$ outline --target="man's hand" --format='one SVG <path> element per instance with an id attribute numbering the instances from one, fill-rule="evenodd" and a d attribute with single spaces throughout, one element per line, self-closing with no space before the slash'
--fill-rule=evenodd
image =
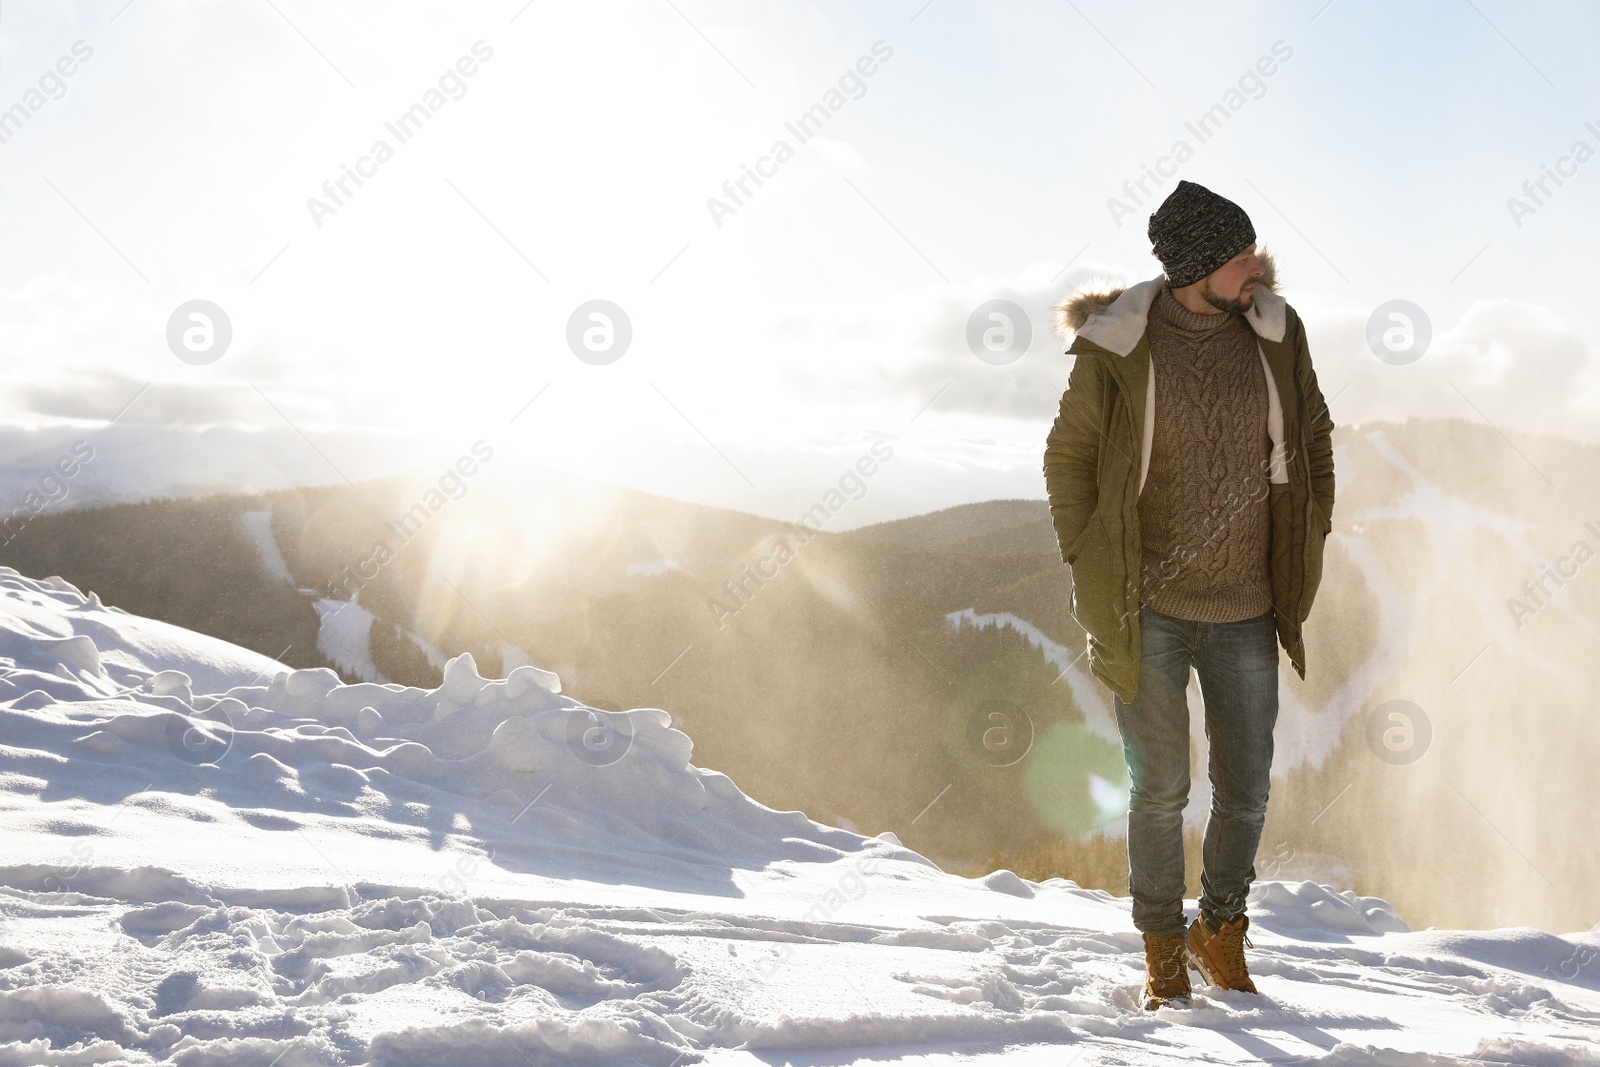
<path id="1" fill-rule="evenodd" d="M 1115 387 L 1099 358 L 1079 356 L 1075 360 L 1057 417 L 1047 439 L 1043 468 L 1054 527 L 1063 561 L 1071 563 L 1099 499 L 1098 475 L 1103 425 Z"/>

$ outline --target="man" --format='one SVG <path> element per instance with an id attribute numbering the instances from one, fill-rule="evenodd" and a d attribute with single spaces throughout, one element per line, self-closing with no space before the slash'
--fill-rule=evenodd
<path id="1" fill-rule="evenodd" d="M 1132 785 L 1128 829 L 1132 916 L 1146 947 L 1145 1007 L 1152 1010 L 1190 996 L 1188 965 L 1222 988 L 1255 992 L 1244 958 L 1247 898 L 1268 798 L 1277 698 L 1278 643 L 1304 678 L 1303 627 L 1316 592 L 1334 500 L 1332 421 L 1313 372 L 1303 323 L 1275 290 L 1275 270 L 1241 207 L 1199 185 L 1182 180 L 1149 221 L 1148 234 L 1164 274 L 1129 288 L 1072 294 L 1058 306 L 1062 329 L 1076 332 L 1068 353 L 1077 356 L 1044 455 L 1044 474 L 1062 558 L 1072 567 L 1072 612 L 1087 633 L 1090 669 L 1111 689 Z M 1182 818 L 1190 783 L 1188 684 L 1194 668 L 1203 693 L 1213 798 L 1204 838 L 1200 915 L 1185 929 Z"/>

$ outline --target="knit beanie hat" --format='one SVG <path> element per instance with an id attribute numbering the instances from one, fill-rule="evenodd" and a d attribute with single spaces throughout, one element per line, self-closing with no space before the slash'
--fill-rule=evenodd
<path id="1" fill-rule="evenodd" d="M 1147 232 L 1153 246 L 1153 254 L 1161 262 L 1170 287 L 1180 288 L 1201 280 L 1254 242 L 1256 235 L 1249 217 L 1238 205 L 1198 184 L 1181 179 L 1177 187 L 1151 216 Z"/>

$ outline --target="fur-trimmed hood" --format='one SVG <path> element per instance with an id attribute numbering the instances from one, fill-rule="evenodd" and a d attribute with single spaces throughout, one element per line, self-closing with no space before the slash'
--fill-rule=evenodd
<path id="1" fill-rule="evenodd" d="M 1166 281 L 1163 274 L 1128 287 L 1091 282 L 1064 296 L 1055 306 L 1057 336 L 1064 340 L 1080 335 L 1119 355 L 1125 355 L 1135 347 L 1145 331 L 1150 307 Z M 1278 281 L 1275 260 L 1269 251 L 1263 248 L 1256 251 L 1265 273 L 1259 278 L 1251 308 L 1244 315 L 1260 336 L 1273 341 L 1282 340 L 1285 331 L 1286 303 L 1277 292 Z"/>

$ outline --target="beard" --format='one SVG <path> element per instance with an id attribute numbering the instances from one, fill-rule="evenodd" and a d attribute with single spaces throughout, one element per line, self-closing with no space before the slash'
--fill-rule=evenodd
<path id="1" fill-rule="evenodd" d="M 1232 299 L 1226 299 L 1217 294 L 1208 283 L 1202 285 L 1199 294 L 1208 304 L 1220 312 L 1244 314 L 1249 308 L 1253 300 L 1253 296 L 1247 296 L 1242 291 L 1239 297 Z"/>

